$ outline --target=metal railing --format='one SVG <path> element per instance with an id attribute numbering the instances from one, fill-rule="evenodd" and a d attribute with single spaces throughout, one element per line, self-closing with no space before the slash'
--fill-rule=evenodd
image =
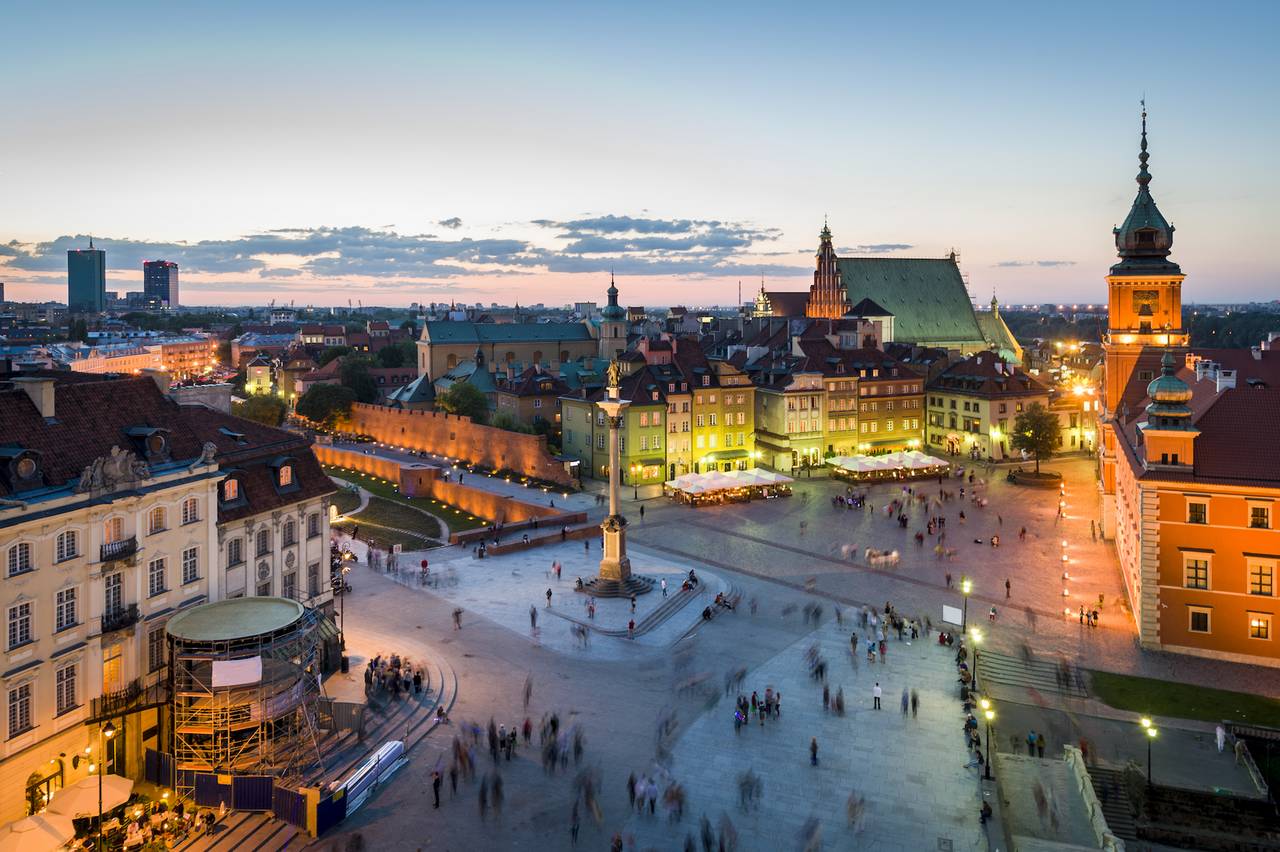
<path id="1" fill-rule="evenodd" d="M 130 627 L 137 623 L 140 617 L 139 609 L 137 603 L 106 610 L 101 618 L 101 633 L 106 633 L 123 629 Z"/>
<path id="2" fill-rule="evenodd" d="M 127 538 L 101 544 L 100 557 L 103 562 L 126 559 L 134 555 L 138 549 L 136 536 L 131 536 Z"/>
<path id="3" fill-rule="evenodd" d="M 123 689 L 108 693 L 92 699 L 89 723 L 119 716 L 126 713 L 160 705 L 167 701 L 167 690 L 165 682 L 162 678 L 149 686 L 144 685 L 143 679 L 139 678 L 132 681 Z"/>

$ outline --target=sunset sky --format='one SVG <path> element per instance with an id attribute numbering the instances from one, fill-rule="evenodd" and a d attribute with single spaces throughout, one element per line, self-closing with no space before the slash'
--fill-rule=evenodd
<path id="1" fill-rule="evenodd" d="M 937 257 L 955 247 L 977 301 L 1100 301 L 1114 252 L 1110 229 L 1124 217 L 1135 190 L 1140 97 L 1148 100 L 1153 195 L 1177 231 L 1173 255 L 1187 273 L 1186 302 L 1280 298 L 1280 263 L 1274 250 L 1280 182 L 1277 166 L 1280 3 L 912 4 L 864 3 L 293 3 L 123 4 L 9 4 L 0 20 L 0 78 L 6 82 L 0 129 L 0 275 L 10 299 L 66 300 L 66 249 L 94 242 L 108 251 L 109 290 L 141 290 L 141 261 L 164 258 L 181 264 L 183 303 L 406 304 L 442 300 L 560 304 L 602 297 L 612 268 L 627 304 L 732 304 L 737 290 L 804 288 L 825 214 L 841 252 Z"/>

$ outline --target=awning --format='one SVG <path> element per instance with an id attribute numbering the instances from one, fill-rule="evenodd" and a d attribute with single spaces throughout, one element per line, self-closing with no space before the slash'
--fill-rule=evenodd
<path id="1" fill-rule="evenodd" d="M 650 458 L 641 460 L 637 463 L 643 466 L 665 466 L 665 458 Z"/>
<path id="2" fill-rule="evenodd" d="M 321 614 L 317 621 L 316 629 L 318 634 L 321 639 L 336 639 L 340 634 L 337 626 L 330 616 L 325 614 Z"/>
<path id="3" fill-rule="evenodd" d="M 724 461 L 748 457 L 749 453 L 745 450 L 731 450 L 733 451 L 715 452 L 707 453 L 706 457 L 710 458 L 716 461 Z"/>

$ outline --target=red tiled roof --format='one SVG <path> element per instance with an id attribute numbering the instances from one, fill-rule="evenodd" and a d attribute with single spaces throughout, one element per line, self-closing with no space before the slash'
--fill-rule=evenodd
<path id="1" fill-rule="evenodd" d="M 767 291 L 766 296 L 769 301 L 772 314 L 776 317 L 805 317 L 810 292 L 806 291 Z"/>
<path id="2" fill-rule="evenodd" d="M 99 381 L 83 381 L 74 373 L 72 378 L 55 380 L 55 418 L 46 422 L 23 389 L 0 389 L 0 437 L 41 453 L 41 470 L 47 486 L 63 486 L 79 478 L 84 468 L 100 457 L 109 454 L 113 446 L 134 449 L 125 432 L 129 427 L 144 426 L 168 430 L 169 455 L 173 460 L 197 459 L 206 441 L 215 445 L 221 468 L 243 468 L 248 505 L 219 520 L 262 512 L 335 490 L 311 453 L 309 438 L 202 407 L 180 406 L 162 393 L 151 378 L 118 378 L 96 377 Z M 295 457 L 298 489 L 283 495 L 275 493 L 266 463 L 280 456 Z M 0 494 L 8 493 L 0 480 Z"/>

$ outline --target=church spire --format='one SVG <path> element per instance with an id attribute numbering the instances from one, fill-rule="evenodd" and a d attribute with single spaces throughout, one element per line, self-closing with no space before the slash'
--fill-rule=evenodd
<path id="1" fill-rule="evenodd" d="M 1112 267 L 1111 274 L 1118 275 L 1181 274 L 1178 265 L 1169 260 L 1173 239 L 1174 228 L 1161 214 L 1149 190 L 1152 177 L 1148 165 L 1147 110 L 1142 100 L 1139 171 L 1135 179 L 1139 190 L 1124 222 L 1113 231 L 1121 262 Z"/>

